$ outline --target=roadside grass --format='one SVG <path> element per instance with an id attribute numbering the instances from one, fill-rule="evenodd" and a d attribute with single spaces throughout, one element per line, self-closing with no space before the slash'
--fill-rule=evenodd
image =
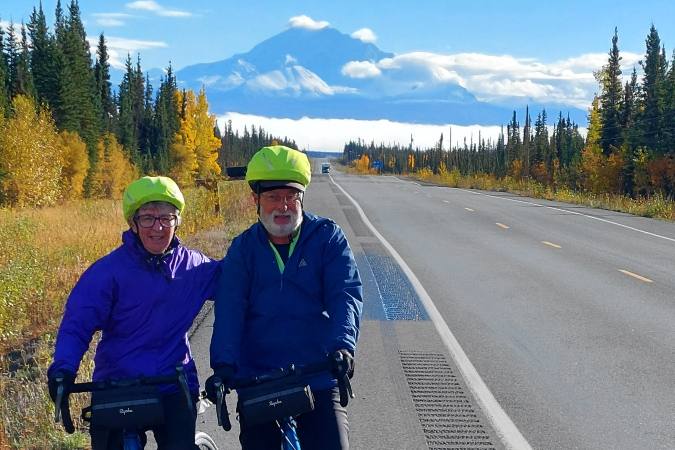
<path id="1" fill-rule="evenodd" d="M 640 216 L 675 221 L 675 202 L 666 198 L 662 194 L 658 193 L 650 197 L 640 197 L 635 199 L 621 195 L 613 194 L 598 194 L 574 191 L 566 187 L 554 188 L 531 179 L 515 179 L 508 176 L 502 179 L 498 179 L 491 175 L 479 174 L 464 176 L 457 170 L 435 174 L 425 168 L 416 173 L 406 175 L 411 178 L 452 187 L 504 192 L 510 192 L 530 197 L 558 201 L 596 208 L 610 210 Z"/>
<path id="2" fill-rule="evenodd" d="M 46 370 L 51 361 L 54 339 L 68 294 L 83 271 L 97 259 L 119 245 L 121 232 L 128 228 L 122 217 L 120 201 L 107 200 L 86 200 L 43 209 L 0 209 L 0 299 L 0 413 L 2 420 L 0 431 L 0 448 L 27 449 L 66 449 L 85 448 L 88 444 L 88 436 L 80 432 L 68 436 L 53 420 L 53 408 L 46 387 Z M 185 190 L 186 208 L 178 235 L 189 246 L 199 249 L 211 257 L 222 258 L 231 239 L 255 220 L 255 209 L 249 205 L 250 190 L 244 182 L 221 182 L 217 192 L 199 188 Z M 78 380 L 90 380 L 93 369 L 92 355 L 99 336 L 95 337 L 78 373 Z M 70 405 L 74 420 L 88 400 L 83 394 Z"/>

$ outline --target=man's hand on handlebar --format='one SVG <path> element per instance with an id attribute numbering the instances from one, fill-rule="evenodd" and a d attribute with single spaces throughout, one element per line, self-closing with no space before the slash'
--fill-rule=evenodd
<path id="1" fill-rule="evenodd" d="M 205 381 L 205 389 L 207 394 L 207 398 L 213 403 L 215 404 L 217 399 L 217 390 L 215 384 L 217 380 L 227 389 L 228 382 L 231 381 L 235 373 L 235 369 L 233 366 L 225 364 L 226 365 L 219 366 L 214 369 L 214 373 Z"/>
<path id="2" fill-rule="evenodd" d="M 341 349 L 334 352 L 331 356 L 331 360 L 333 365 L 332 370 L 334 376 L 339 379 L 344 377 L 345 374 L 351 379 L 354 373 L 354 359 L 351 352 L 346 349 Z"/>

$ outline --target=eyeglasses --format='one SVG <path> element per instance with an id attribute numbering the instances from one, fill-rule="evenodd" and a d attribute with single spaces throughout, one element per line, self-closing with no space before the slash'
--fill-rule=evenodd
<path id="1" fill-rule="evenodd" d="M 142 228 L 152 228 L 157 220 L 162 227 L 172 227 L 176 226 L 178 218 L 176 215 L 171 214 L 171 215 L 154 216 L 152 215 L 143 215 L 135 216 L 134 221 Z"/>
<path id="2" fill-rule="evenodd" d="M 265 201 L 270 203 L 279 205 L 283 203 L 288 204 L 294 204 L 301 199 L 301 192 L 294 192 L 296 193 L 286 195 L 282 195 L 273 193 L 263 193 L 259 196 L 265 200 Z"/>

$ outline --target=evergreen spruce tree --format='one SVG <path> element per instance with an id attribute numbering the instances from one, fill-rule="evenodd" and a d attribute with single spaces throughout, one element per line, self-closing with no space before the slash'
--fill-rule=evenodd
<path id="1" fill-rule="evenodd" d="M 542 109 L 542 112 L 537 115 L 537 119 L 535 123 L 535 130 L 533 146 L 534 148 L 532 162 L 533 165 L 537 166 L 541 164 L 546 170 L 547 174 L 550 173 L 552 161 L 549 145 L 549 140 L 548 129 L 546 125 L 547 118 L 546 111 Z"/>
<path id="2" fill-rule="evenodd" d="M 506 150 L 507 156 L 507 167 L 510 167 L 511 163 L 520 157 L 522 148 L 520 136 L 520 128 L 517 120 L 516 111 L 513 111 L 512 119 L 507 126 L 507 139 Z"/>
<path id="3" fill-rule="evenodd" d="M 87 39 L 81 19 L 79 7 L 77 0 L 72 0 L 69 6 L 69 16 L 65 22 L 59 10 L 61 4 L 57 4 L 57 21 L 55 30 L 58 44 L 63 56 L 63 63 L 59 77 L 60 81 L 60 97 L 61 109 L 58 115 L 60 128 L 77 132 L 83 139 L 87 145 L 90 161 L 90 174 L 96 170 L 98 153 L 96 148 L 99 132 L 101 128 L 100 121 L 101 116 L 99 99 L 96 89 L 96 84 Z M 89 176 L 85 184 L 85 190 L 89 194 Z"/>
<path id="4" fill-rule="evenodd" d="M 666 99 L 664 113 L 664 127 L 667 153 L 672 156 L 675 156 L 675 125 L 673 125 L 675 122 L 675 50 L 674 48 L 669 70 L 667 76 L 665 92 L 666 92 Z"/>
<path id="5" fill-rule="evenodd" d="M 156 150 L 155 165 L 158 172 L 163 174 L 167 174 L 169 169 L 169 149 L 172 141 L 180 126 L 178 106 L 176 98 L 177 84 L 171 65 L 168 66 L 166 78 L 161 81 L 155 103 L 153 120 L 154 124 L 154 135 L 153 146 Z"/>
<path id="6" fill-rule="evenodd" d="M 150 82 L 149 75 L 146 74 L 143 110 L 140 127 L 139 143 L 141 154 L 145 155 L 144 166 L 141 168 L 147 172 L 156 172 L 156 165 L 157 153 L 153 143 L 155 134 L 153 99 L 153 88 Z"/>
<path id="7" fill-rule="evenodd" d="M 36 96 L 35 86 L 30 68 L 30 53 L 26 30 L 26 26 L 22 24 L 21 29 L 21 44 L 17 62 L 15 66 L 15 76 L 13 77 L 12 96 L 19 95 L 19 94 L 31 97 L 35 100 Z"/>
<path id="8" fill-rule="evenodd" d="M 17 84 L 17 66 L 19 59 L 19 47 L 16 34 L 16 29 L 14 23 L 11 22 L 7 29 L 7 38 L 4 49 L 5 53 L 5 58 L 7 62 L 8 74 L 7 85 L 10 103 L 15 94 L 15 88 Z"/>
<path id="9" fill-rule="evenodd" d="M 5 115 L 9 110 L 9 91 L 8 87 L 9 77 L 9 68 L 5 51 L 5 33 L 2 27 L 0 27 L 0 107 Z M 3 118 L 0 115 L 0 124 Z"/>
<path id="10" fill-rule="evenodd" d="M 530 173 L 531 156 L 533 144 L 532 130 L 531 121 L 531 117 L 529 111 L 529 104 L 526 108 L 525 119 L 525 124 L 523 130 L 522 152 L 523 166 L 523 175 L 527 177 Z"/>
<path id="11" fill-rule="evenodd" d="M 128 53 L 125 65 L 125 73 L 119 87 L 118 104 L 118 108 L 119 114 L 117 136 L 119 142 L 131 156 L 132 161 L 138 166 L 140 158 L 138 151 L 136 129 L 134 119 L 133 104 L 134 104 L 132 87 L 134 83 L 135 75 L 130 55 Z"/>
<path id="12" fill-rule="evenodd" d="M 60 58 L 56 51 L 56 44 L 54 39 L 49 33 L 44 12 L 40 2 L 39 9 L 33 8 L 28 28 L 32 44 L 31 61 L 31 70 L 34 82 L 37 99 L 40 104 L 47 104 L 52 112 L 58 110 L 59 100 L 59 81 L 58 77 Z"/>
<path id="13" fill-rule="evenodd" d="M 622 88 L 620 62 L 622 58 L 619 54 L 618 43 L 618 32 L 615 27 L 614 35 L 612 39 L 612 47 L 609 52 L 608 64 L 601 70 L 598 76 L 601 85 L 602 91 L 600 98 L 601 108 L 601 128 L 600 145 L 605 156 L 609 156 L 612 152 L 620 147 L 622 134 L 620 125 L 621 119 L 621 113 L 620 109 L 622 97 Z"/>
<path id="14" fill-rule="evenodd" d="M 636 122 L 638 111 L 639 86 L 637 82 L 637 73 L 634 67 L 631 77 L 631 80 L 625 84 L 621 115 L 621 123 L 624 157 L 624 164 L 622 176 L 624 184 L 623 187 L 623 192 L 631 197 L 634 193 L 634 186 L 635 164 L 636 151 L 639 140 Z"/>
<path id="15" fill-rule="evenodd" d="M 101 33 L 98 41 L 96 61 L 94 67 L 94 73 L 96 85 L 96 91 L 99 99 L 101 116 L 100 122 L 102 127 L 102 131 L 109 132 L 113 130 L 116 113 L 116 108 L 113 99 L 110 78 L 110 66 L 108 53 L 104 35 Z"/>
<path id="16" fill-rule="evenodd" d="M 641 133 L 641 142 L 651 153 L 659 155 L 664 153 L 665 145 L 663 134 L 664 114 L 664 90 L 666 74 L 659 35 L 653 24 L 646 40 L 646 51 L 645 58 L 641 63 L 644 73 L 642 88 L 642 113 L 639 118 Z"/>

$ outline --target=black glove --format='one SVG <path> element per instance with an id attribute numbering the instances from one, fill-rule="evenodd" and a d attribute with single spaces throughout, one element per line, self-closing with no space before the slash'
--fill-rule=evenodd
<path id="1" fill-rule="evenodd" d="M 56 402 L 57 398 L 57 391 L 59 386 L 63 386 L 63 393 L 60 407 L 61 409 L 61 418 L 65 431 L 71 434 L 75 431 L 74 426 L 71 419 L 69 407 L 69 396 L 70 390 L 75 380 L 75 374 L 67 370 L 58 370 L 48 377 L 48 384 L 49 394 L 53 402 Z"/>
<path id="2" fill-rule="evenodd" d="M 354 373 L 354 359 L 351 352 L 346 349 L 341 349 L 336 351 L 331 354 L 331 360 L 333 364 L 332 371 L 333 375 L 338 378 L 342 378 L 345 374 L 351 379 Z"/>
<path id="3" fill-rule="evenodd" d="M 216 389 L 214 381 L 220 378 L 220 382 L 226 387 L 228 386 L 228 382 L 231 381 L 235 373 L 235 368 L 231 365 L 225 364 L 214 368 L 214 374 L 207 378 L 205 385 L 205 390 L 207 394 L 207 398 L 213 403 L 216 403 L 217 397 Z"/>
<path id="4" fill-rule="evenodd" d="M 58 385 L 63 385 L 63 399 L 67 398 L 71 387 L 74 383 L 75 379 L 75 374 L 67 370 L 58 370 L 48 377 L 48 384 L 49 394 L 53 402 L 57 401 L 56 400 Z"/>

